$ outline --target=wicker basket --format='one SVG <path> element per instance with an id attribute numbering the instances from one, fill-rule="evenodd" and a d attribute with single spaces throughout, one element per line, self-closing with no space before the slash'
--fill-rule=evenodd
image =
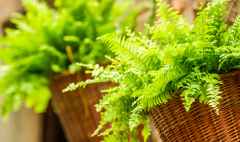
<path id="1" fill-rule="evenodd" d="M 53 95 L 52 99 L 52 103 L 54 110 L 60 119 L 62 125 L 64 129 L 67 139 L 71 142 L 99 142 L 101 138 L 95 137 L 91 137 L 91 135 L 97 127 L 99 118 L 99 114 L 95 110 L 94 106 L 98 101 L 102 95 L 101 96 L 100 90 L 108 86 L 108 84 L 101 84 L 89 85 L 87 88 L 78 90 L 74 92 L 71 92 L 63 94 L 62 91 L 69 83 L 87 79 L 89 77 L 83 74 L 79 75 L 64 75 L 56 76 L 52 79 L 52 83 L 50 87 L 52 91 Z"/>
<path id="2" fill-rule="evenodd" d="M 163 142 L 240 142 L 240 71 L 236 71 L 228 74 L 221 75 L 221 79 L 223 83 L 221 87 L 222 94 L 222 98 L 220 108 L 220 113 L 218 116 L 211 108 L 210 110 L 209 106 L 197 103 L 194 103 L 190 112 L 186 112 L 183 107 L 181 99 L 176 97 L 167 104 L 159 107 L 151 111 L 151 116 L 153 123 L 158 130 L 162 138 Z"/>

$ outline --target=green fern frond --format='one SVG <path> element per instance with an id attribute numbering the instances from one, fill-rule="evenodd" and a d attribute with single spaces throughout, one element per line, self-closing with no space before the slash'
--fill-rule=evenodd
<path id="1" fill-rule="evenodd" d="M 16 111 L 20 106 L 24 104 L 38 112 L 42 112 L 46 107 L 50 98 L 48 87 L 51 76 L 56 74 L 60 74 L 66 71 L 73 73 L 79 72 L 82 68 L 74 65 L 78 62 L 85 64 L 93 64 L 97 63 L 102 64 L 106 63 L 105 55 L 112 55 L 110 50 L 104 46 L 102 42 L 96 38 L 105 34 L 117 31 L 122 31 L 126 25 L 133 29 L 136 25 L 136 18 L 143 8 L 142 6 L 129 7 L 133 5 L 133 1 L 123 0 L 124 1 L 112 0 L 56 0 L 53 9 L 41 0 L 23 0 L 23 6 L 26 11 L 25 14 L 18 14 L 10 20 L 16 25 L 16 28 L 6 29 L 6 35 L 0 37 L 0 45 L 2 48 L 0 54 L 0 60 L 9 67 L 0 79 L 1 94 L 3 98 L 2 110 L 2 114 L 6 115 L 13 111 Z M 78 84 L 76 85 L 83 86 L 83 84 Z"/>
<path id="2" fill-rule="evenodd" d="M 174 9 L 170 7 L 166 2 L 167 1 L 161 0 L 157 0 L 156 3 L 157 3 L 157 7 L 156 14 L 158 18 L 160 18 L 161 21 L 166 22 L 171 22 L 178 23 L 178 22 L 182 17 L 177 11 L 173 10 Z"/>
<path id="3" fill-rule="evenodd" d="M 227 0 L 215 0 L 209 4 L 199 12 L 193 24 L 186 24 L 183 19 L 165 3 L 160 0 L 158 2 L 158 13 L 161 19 L 155 25 L 147 27 L 145 32 L 140 33 L 130 32 L 127 34 L 114 34 L 105 36 L 104 41 L 115 55 L 111 58 L 112 64 L 102 68 L 97 68 L 93 69 L 94 75 L 94 80 L 105 79 L 113 82 L 118 85 L 105 91 L 106 94 L 99 104 L 102 114 L 101 124 L 100 127 L 110 124 L 114 127 L 105 130 L 105 141 L 109 140 L 122 142 L 127 140 L 132 136 L 132 141 L 136 141 L 137 126 L 142 125 L 146 125 L 148 112 L 157 106 L 166 104 L 170 99 L 178 97 L 183 100 L 183 105 L 186 111 L 190 111 L 193 103 L 198 102 L 207 105 L 217 113 L 219 112 L 221 96 L 220 86 L 221 82 L 219 74 L 232 71 L 234 69 L 239 69 L 240 57 L 238 33 L 240 25 L 238 18 L 233 26 L 229 26 L 225 24 L 226 8 Z"/>
<path id="4" fill-rule="evenodd" d="M 225 18 L 227 10 L 227 0 L 214 0 L 213 2 L 209 3 L 207 7 L 200 12 L 199 13 L 195 20 L 194 24 L 194 28 L 193 32 L 197 33 L 198 37 L 195 38 L 201 38 L 201 40 L 204 40 L 218 46 L 220 44 L 222 37 L 223 39 L 223 34 L 221 33 L 224 33 L 226 29 Z"/>

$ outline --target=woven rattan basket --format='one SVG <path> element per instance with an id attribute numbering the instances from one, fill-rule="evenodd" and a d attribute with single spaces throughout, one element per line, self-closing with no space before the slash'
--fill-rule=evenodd
<path id="1" fill-rule="evenodd" d="M 186 112 L 183 107 L 181 99 L 176 97 L 167 104 L 159 107 L 151 111 L 151 117 L 154 125 L 158 130 L 162 138 L 163 142 L 240 142 L 240 71 L 236 71 L 228 74 L 221 75 L 221 79 L 223 83 L 221 87 L 222 94 L 222 98 L 220 108 L 220 114 L 218 115 L 211 109 L 206 105 L 195 103 L 192 107 L 190 112 Z"/>
<path id="2" fill-rule="evenodd" d="M 102 95 L 101 96 L 100 90 L 108 86 L 108 84 L 98 84 L 90 85 L 84 89 L 81 89 L 74 92 L 70 92 L 63 94 L 62 91 L 69 83 L 76 82 L 90 78 L 84 74 L 79 75 L 73 74 L 75 75 L 63 75 L 55 76 L 52 80 L 51 89 L 53 94 L 52 103 L 54 110 L 60 119 L 61 123 L 63 127 L 67 138 L 69 142 L 100 142 L 99 138 L 95 137 L 91 137 L 92 134 L 97 127 L 99 118 L 99 114 L 95 110 L 94 106 L 98 101 Z"/>

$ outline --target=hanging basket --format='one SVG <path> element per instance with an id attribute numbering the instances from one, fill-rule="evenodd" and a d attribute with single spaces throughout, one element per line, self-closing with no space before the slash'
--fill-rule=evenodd
<path id="1" fill-rule="evenodd" d="M 53 77 L 52 82 L 50 87 L 53 95 L 52 100 L 52 105 L 54 110 L 58 116 L 64 129 L 67 139 L 71 142 L 99 142 L 101 138 L 97 137 L 91 137 L 92 134 L 97 127 L 99 119 L 99 114 L 95 110 L 94 106 L 98 101 L 102 95 L 101 96 L 100 90 L 107 87 L 109 84 L 98 84 L 90 85 L 84 89 L 80 89 L 74 92 L 62 93 L 62 90 L 70 84 L 68 83 L 77 82 L 81 80 L 85 80 L 90 77 L 82 73 L 83 74 L 65 75 L 61 75 Z"/>
<path id="2" fill-rule="evenodd" d="M 228 74 L 221 75 L 222 85 L 221 87 L 222 97 L 220 105 L 220 112 L 218 116 L 209 106 L 195 102 L 193 105 L 190 112 L 186 112 L 183 106 L 182 101 L 179 97 L 176 97 L 166 104 L 152 110 L 151 113 L 151 118 L 155 127 L 157 128 L 163 141 L 164 142 L 240 142 L 240 71 L 236 71 Z"/>

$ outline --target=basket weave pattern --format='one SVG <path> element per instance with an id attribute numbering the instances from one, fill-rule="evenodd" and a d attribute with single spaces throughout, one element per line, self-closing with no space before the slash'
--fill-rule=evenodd
<path id="1" fill-rule="evenodd" d="M 222 97 L 220 105 L 220 111 L 218 116 L 208 105 L 198 103 L 194 103 L 190 111 L 191 112 L 186 112 L 183 106 L 182 101 L 179 97 L 173 99 L 165 105 L 160 106 L 156 108 L 151 111 L 151 118 L 153 123 L 158 130 L 163 141 L 164 142 L 240 142 L 240 71 L 236 71 L 228 74 L 221 75 L 221 79 L 223 84 L 221 86 Z"/>

